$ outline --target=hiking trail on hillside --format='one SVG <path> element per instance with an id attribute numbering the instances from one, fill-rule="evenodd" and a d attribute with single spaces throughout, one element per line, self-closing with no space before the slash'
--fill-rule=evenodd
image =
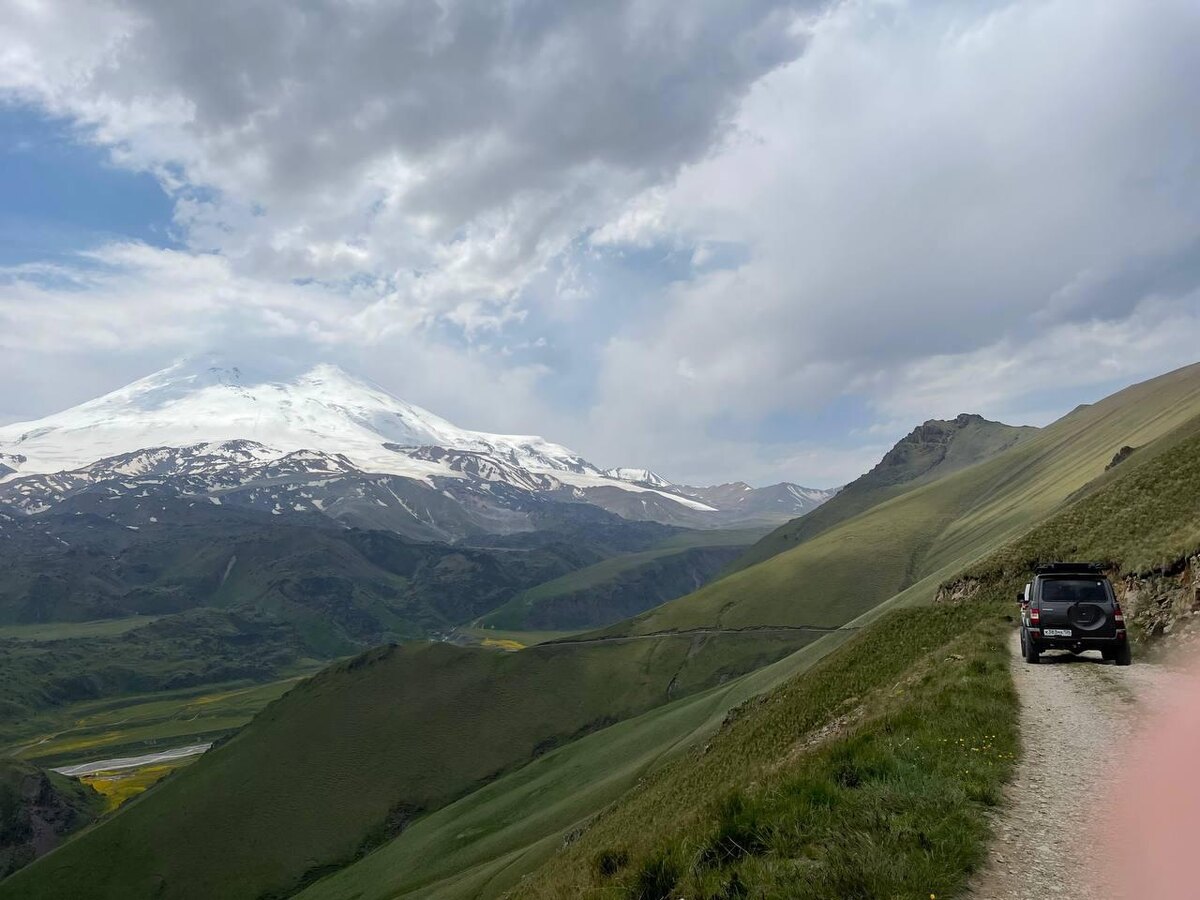
<path id="1" fill-rule="evenodd" d="M 1105 854 L 1107 842 L 1097 840 L 1097 828 L 1110 823 L 1111 783 L 1138 722 L 1182 675 L 1166 666 L 1135 660 L 1132 666 L 1122 668 L 1101 660 L 1095 651 L 1077 657 L 1064 653 L 1044 653 L 1038 665 L 1027 665 L 1021 657 L 1017 632 L 1011 638 L 1013 680 L 1020 696 L 1023 754 L 1007 793 L 1007 805 L 995 822 L 994 839 L 984 869 L 973 881 L 969 896 L 989 900 L 1044 900 L 1088 900 L 1099 897 L 1117 899 L 1114 887 L 1106 882 L 1092 853 Z"/>

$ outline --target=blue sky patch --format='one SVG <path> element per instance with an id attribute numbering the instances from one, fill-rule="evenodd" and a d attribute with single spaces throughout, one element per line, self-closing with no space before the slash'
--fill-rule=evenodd
<path id="1" fill-rule="evenodd" d="M 152 175 L 124 170 L 111 164 L 106 151 L 82 141 L 77 130 L 66 120 L 50 118 L 28 106 L 0 104 L 0 247 L 0 265 L 15 265 L 27 262 L 56 260 L 109 241 L 134 239 L 160 247 L 178 247 L 172 236 L 172 201 Z"/>

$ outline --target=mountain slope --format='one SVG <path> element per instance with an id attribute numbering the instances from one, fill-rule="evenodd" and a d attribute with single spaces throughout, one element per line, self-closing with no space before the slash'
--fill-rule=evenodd
<path id="1" fill-rule="evenodd" d="M 692 596 L 668 603 L 613 629 L 612 633 L 642 634 L 718 625 L 727 628 L 755 625 L 840 625 L 949 566 L 964 564 L 1042 518 L 1087 483 L 1101 475 L 1120 446 L 1149 444 L 1200 411 L 1200 366 L 1191 366 L 1124 390 L 1096 404 L 1079 409 L 991 459 L 912 489 L 834 526 L 787 551 L 714 582 Z"/>
<path id="2" fill-rule="evenodd" d="M 320 516 L 297 513 L 283 517 L 227 506 L 216 507 L 169 496 L 138 499 L 98 495 L 75 498 L 35 521 L 17 520 L 0 535 L 8 569 L 0 588 L 0 624 L 91 620 L 140 614 L 165 614 L 203 606 L 266 609 L 290 604 L 297 612 L 309 603 L 323 612 L 326 627 L 346 640 L 382 640 L 389 633 L 413 637 L 469 620 L 507 600 L 513 593 L 618 553 L 642 550 L 671 535 L 670 529 L 650 523 L 629 523 L 590 509 L 601 521 L 560 521 L 556 541 L 521 551 L 410 541 L 389 532 L 336 528 Z"/>
<path id="3" fill-rule="evenodd" d="M 935 606 L 896 610 L 806 676 L 795 679 L 719 733 L 704 750 L 678 759 L 585 827 L 573 842 L 553 853 L 545 866 L 513 888 L 512 897 L 586 896 L 591 892 L 635 897 L 639 876 L 653 867 L 669 873 L 669 896 L 693 896 L 704 882 L 739 883 L 749 895 L 802 897 L 851 896 L 861 890 L 872 896 L 955 895 L 964 888 L 972 866 L 982 863 L 983 823 L 1016 746 L 1016 711 L 1004 647 L 1013 626 L 1001 624 L 1013 596 L 1039 562 L 1068 558 L 1105 560 L 1116 584 L 1155 572 L 1166 574 L 1200 550 L 1200 517 L 1193 501 L 1200 486 L 1200 417 L 1149 444 L 1139 466 L 1098 479 L 1075 501 L 996 552 L 952 577 Z M 695 853 L 696 846 L 713 847 L 731 836 L 742 844 L 729 853 Z M 862 798 L 869 794 L 885 797 L 890 814 L 878 815 Z M 938 841 L 932 832 L 950 820 L 956 833 Z M 618 863 L 604 869 L 593 863 L 605 854 Z M 943 778 L 949 786 L 933 804 L 930 798 Z M 912 638 L 926 650 L 938 648 L 921 661 Z M 885 671 L 905 654 L 912 654 L 897 670 Z M 959 639 L 956 646 L 936 647 L 946 637 Z M 857 715 L 844 715 L 849 700 Z M 796 734 L 810 735 L 798 747 Z"/>
<path id="4" fill-rule="evenodd" d="M 253 509 L 276 516 L 305 513 L 326 517 L 344 526 L 388 530 L 422 541 L 456 541 L 489 535 L 554 528 L 574 522 L 607 519 L 601 503 L 580 502 L 587 490 L 565 487 L 557 478 L 504 463 L 483 454 L 432 447 L 420 447 L 410 455 L 417 460 L 442 465 L 446 471 L 418 478 L 366 472 L 344 455 L 311 450 L 283 453 L 252 441 L 234 440 L 180 447 L 151 447 L 95 461 L 79 468 L 46 474 L 27 474 L 0 482 L 0 505 L 36 518 L 70 499 L 76 506 L 94 497 L 112 501 L 168 496 L 222 506 Z M 704 523 L 715 511 L 687 498 L 673 500 L 652 491 L 615 491 L 645 509 L 663 509 L 661 516 Z M 642 515 L 629 517 L 652 522 L 655 517 Z M 638 497 L 651 497 L 654 506 L 649 506 Z"/>
<path id="5" fill-rule="evenodd" d="M 750 549 L 731 567 L 732 571 L 746 568 L 793 547 L 882 502 L 921 485 L 984 461 L 1035 435 L 1039 429 L 1027 426 L 1011 426 L 987 420 L 978 415 L 962 414 L 952 420 L 930 420 L 919 426 L 894 446 L 872 470 L 847 485 L 825 503 L 801 518 L 784 524 Z"/>
<path id="6" fill-rule="evenodd" d="M 172 897 L 197 899 L 289 896 L 297 887 L 403 830 L 411 821 L 574 738 L 782 656 L 816 635 L 754 635 L 731 644 L 681 636 L 663 640 L 573 645 L 539 645 L 515 654 L 434 644 L 379 648 L 330 668 L 276 701 L 227 743 L 127 805 L 120 812 L 49 858 L 46 866 L 8 893 L 0 882 L 0 896 L 85 898 Z"/>
<path id="7" fill-rule="evenodd" d="M 377 643 L 447 632 L 508 601 L 519 592 L 598 561 L 655 546 L 673 532 L 658 524 L 628 522 L 587 505 L 566 506 L 576 515 L 541 533 L 537 542 L 517 536 L 487 548 L 409 541 L 392 533 L 340 528 L 316 513 L 277 516 L 228 504 L 220 506 L 165 495 L 136 497 L 95 492 L 75 495 L 37 517 L 15 516 L 0 522 L 0 554 L 7 571 L 0 583 L 0 625 L 91 621 L 139 616 L 164 617 L 123 634 L 48 643 L 0 640 L 0 734 L 39 709 L 87 699 L 248 678 L 260 681 L 275 677 L 304 657 L 331 658 Z"/>
<path id="8" fill-rule="evenodd" d="M 479 627 L 518 630 L 574 630 L 605 626 L 677 597 L 690 593 L 709 581 L 762 532 L 756 530 L 691 532 L 678 535 L 642 552 L 621 555 L 575 571 L 522 592 L 507 603 L 483 616 L 477 623 Z"/>

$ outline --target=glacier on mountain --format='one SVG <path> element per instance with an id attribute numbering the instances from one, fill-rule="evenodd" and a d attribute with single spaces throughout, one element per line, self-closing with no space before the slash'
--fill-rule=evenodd
<path id="1" fill-rule="evenodd" d="M 286 379 L 205 358 L 181 362 L 98 398 L 40 420 L 0 427 L 0 454 L 26 457 L 16 471 L 41 473 L 74 469 L 94 461 L 150 447 L 179 447 L 236 440 L 253 441 L 281 454 L 305 449 L 346 455 L 362 468 L 417 477 L 441 469 L 383 445 L 389 444 L 398 449 L 432 445 L 485 452 L 532 470 L 599 474 L 599 470 L 566 448 L 535 436 L 490 434 L 462 429 L 426 410 L 396 398 L 382 388 L 352 376 L 335 365 L 321 364 Z"/>

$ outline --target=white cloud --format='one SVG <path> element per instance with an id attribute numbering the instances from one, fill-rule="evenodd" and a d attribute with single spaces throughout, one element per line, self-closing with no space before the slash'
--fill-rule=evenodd
<path id="1" fill-rule="evenodd" d="M 1129 384 L 1147 377 L 1200 361 L 1200 289 L 1181 297 L 1168 298 L 1153 296 L 1143 299 L 1125 318 L 1068 322 L 1040 329 L 1023 340 L 1003 340 L 963 354 L 933 356 L 917 360 L 884 377 L 877 375 L 856 387 L 872 394 L 879 406 L 894 415 L 947 417 L 967 408 L 993 417 L 1041 425 L 1066 410 L 1044 410 L 1035 406 L 1043 394 L 1069 396 L 1092 386 Z"/>
<path id="2" fill-rule="evenodd" d="M 721 414 L 755 418 L 791 408 L 798 416 L 839 396 L 865 397 L 884 419 L 995 409 L 1019 418 L 1031 415 L 1051 371 L 1065 391 L 1151 375 L 1195 357 L 1200 335 L 1196 309 L 1200 276 L 1200 122 L 1192 85 L 1200 82 L 1200 12 L 1192 2 L 1165 2 L 1149 17 L 1141 3 L 1048 1 L 1000 4 L 843 3 L 815 24 L 805 55 L 757 83 L 738 114 L 736 139 L 720 153 L 685 168 L 670 191 L 657 191 L 645 201 L 656 229 L 697 243 L 731 242 L 744 246 L 749 260 L 733 270 L 708 272 L 673 287 L 653 327 L 635 324 L 607 345 L 597 408 L 604 423 L 637 422 L 629 430 L 660 435 L 663 447 L 706 440 L 706 424 Z M 1017 372 L 1032 352 L 1054 362 Z"/>

